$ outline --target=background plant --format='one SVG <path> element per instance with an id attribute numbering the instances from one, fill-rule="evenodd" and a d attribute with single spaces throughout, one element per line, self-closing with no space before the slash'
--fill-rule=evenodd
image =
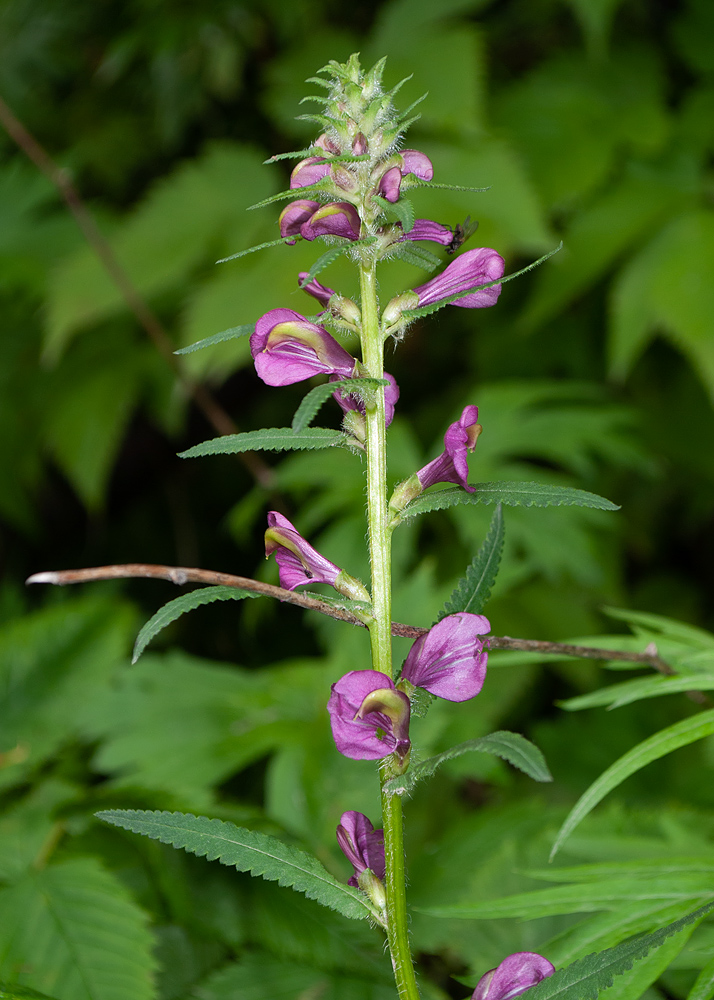
<path id="1" fill-rule="evenodd" d="M 488 612 L 499 633 L 563 639 L 602 631 L 602 602 L 650 610 L 712 628 L 705 599 L 711 580 L 711 337 L 710 70 L 706 3 L 667 11 L 625 3 L 596 17 L 578 5 L 440 5 L 437 18 L 414 4 L 385 5 L 340 22 L 326 9 L 295 7 L 291 25 L 278 12 L 217 5 L 189 18 L 174 7 L 104 11 L 101 25 L 83 3 L 49 8 L 4 3 L 1 96 L 75 175 L 134 280 L 181 346 L 259 315 L 293 290 L 298 247 L 215 269 L 211 261 L 273 235 L 270 218 L 241 210 L 278 187 L 277 171 L 258 167 L 264 156 L 308 138 L 292 120 L 304 78 L 329 55 L 388 52 L 395 81 L 420 62 L 412 96 L 431 91 L 413 141 L 439 160 L 441 172 L 492 186 L 478 201 L 480 244 L 499 246 L 515 267 L 564 237 L 567 249 L 540 274 L 510 286 L 510 307 L 482 317 L 478 339 L 458 314 L 436 336 L 419 327 L 391 368 L 411 371 L 401 406 L 417 431 L 395 422 L 392 449 L 396 475 L 406 475 L 438 451 L 437 429 L 475 395 L 490 421 L 479 445 L 480 479 L 531 478 L 576 485 L 617 499 L 624 511 L 608 523 L 591 512 L 545 511 L 510 517 L 503 566 Z M 309 918 L 282 890 L 248 885 L 235 895 L 236 876 L 121 839 L 88 821 L 95 809 L 116 804 L 213 812 L 331 853 L 338 792 L 358 808 L 346 773 L 313 750 L 328 743 L 320 691 L 352 661 L 361 638 L 318 619 L 301 632 L 289 608 L 290 648 L 270 626 L 267 602 L 210 606 L 180 620 L 166 638 L 192 654 L 154 653 L 130 672 L 124 668 L 138 625 L 168 598 L 162 584 L 130 584 L 123 598 L 21 592 L 21 578 L 39 568 L 144 559 L 251 572 L 261 555 L 250 539 L 267 497 L 230 458 L 188 467 L 172 454 L 209 435 L 78 236 L 53 190 L 4 139 L 2 180 L 3 462 L 0 499 L 4 521 L 3 660 L 7 672 L 5 764 L 7 869 L 4 903 L 14 915 L 20 893 L 41 922 L 4 940 L 2 973 L 59 996 L 103 995 L 101 986 L 77 987 L 59 959 L 74 938 L 37 901 L 58 898 L 61 877 L 94 886 L 90 914 L 118 899 L 144 956 L 127 994 L 148 995 L 148 948 L 158 939 L 162 996 L 181 996 L 203 981 L 205 990 L 270 989 L 265 964 L 298 990 L 351 971 L 378 991 L 382 955 L 303 931 Z M 552 701 L 599 685 L 594 668 L 557 663 L 544 674 L 531 662 L 492 673 L 488 725 L 517 728 L 538 741 L 556 771 L 555 800 L 544 810 L 492 758 L 471 756 L 449 764 L 426 800 L 413 799 L 411 893 L 426 906 L 467 895 L 432 859 L 448 851 L 457 871 L 474 869 L 474 895 L 494 899 L 534 886 L 512 870 L 541 867 L 566 808 L 621 753 L 696 709 L 682 696 L 576 717 L 554 712 Z M 709 844 L 711 798 L 706 746 L 699 743 L 643 771 L 572 837 L 567 862 L 698 853 Z M 422 623 L 461 573 L 464 547 L 474 554 L 488 522 L 448 512 L 404 532 L 395 618 Z M 414 915 L 414 942 L 433 980 L 494 965 L 504 953 L 539 946 L 574 918 L 544 915 L 534 924 L 428 920 Z M 358 573 L 362 527 L 352 512 L 362 486 L 346 467 L 328 474 L 320 460 L 303 454 L 279 466 L 275 487 L 309 512 L 300 529 Z M 208 378 L 242 427 L 289 423 L 300 396 L 285 389 L 284 413 L 267 415 L 237 341 L 186 358 L 194 375 Z M 707 948 L 698 945 L 680 955 L 659 986 L 683 997 Z M 441 718 L 429 716 L 432 750 L 474 734 L 472 717 Z M 40 925 L 47 939 L 45 964 L 23 973 L 26 937 Z M 443 192 L 435 207 L 453 222 L 462 221 L 474 204 Z M 459 358 L 460 379 L 447 381 L 442 332 Z M 330 809 L 313 795 L 316 785 L 336 790 Z M 285 724 L 312 711 L 312 727 Z M 411 282 L 414 272 L 405 266 L 394 286 Z M 137 903 L 153 916 L 150 937 Z"/>

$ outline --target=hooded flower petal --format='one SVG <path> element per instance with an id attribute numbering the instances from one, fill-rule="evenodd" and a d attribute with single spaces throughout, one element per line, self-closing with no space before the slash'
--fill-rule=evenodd
<path id="1" fill-rule="evenodd" d="M 426 240 L 436 242 L 444 246 L 450 246 L 454 238 L 454 232 L 450 227 L 428 220 L 420 219 L 416 219 L 411 230 L 400 238 L 399 242 L 406 241 L 415 241 Z"/>
<path id="2" fill-rule="evenodd" d="M 354 206 L 346 202 L 328 203 L 320 207 L 301 225 L 300 234 L 307 240 L 311 241 L 320 236 L 339 236 L 352 240 L 358 239 L 360 234 L 360 220 L 358 212 Z"/>
<path id="3" fill-rule="evenodd" d="M 318 281 L 314 279 L 306 284 L 302 284 L 308 276 L 308 272 L 299 272 L 299 282 L 301 289 L 315 298 L 322 305 L 327 306 L 331 297 L 335 294 L 335 291 L 323 285 Z"/>
<path id="4" fill-rule="evenodd" d="M 554 973 L 554 966 L 546 959 L 536 953 L 524 952 L 512 954 L 482 977 L 472 995 L 472 1000 L 511 1000 Z"/>
<path id="5" fill-rule="evenodd" d="M 354 811 L 348 811 L 342 814 L 336 833 L 338 845 L 354 868 L 354 875 L 348 880 L 348 884 L 356 887 L 358 883 L 358 876 L 368 868 L 382 881 L 385 877 L 384 834 L 382 830 L 374 830 L 372 823 L 364 814 Z"/>
<path id="6" fill-rule="evenodd" d="M 468 472 L 467 451 L 473 451 L 481 429 L 478 423 L 478 407 L 469 404 L 464 409 L 458 422 L 451 423 L 444 436 L 445 449 L 443 453 L 416 473 L 423 491 L 435 483 L 450 482 L 459 485 L 471 493 L 476 489 L 467 484 Z"/>
<path id="7" fill-rule="evenodd" d="M 408 732 L 410 709 L 409 698 L 398 690 L 388 676 L 376 670 L 351 671 L 333 685 L 327 707 L 330 714 L 332 731 L 338 751 L 349 758 L 361 760 L 380 760 L 394 752 L 403 760 L 410 748 Z"/>
<path id="8" fill-rule="evenodd" d="M 434 170 L 430 159 L 423 153 L 417 150 L 409 150 L 401 150 L 401 156 L 404 162 L 401 173 L 406 176 L 411 173 L 420 179 L 429 181 L 433 179 Z"/>
<path id="9" fill-rule="evenodd" d="M 295 189 L 312 185 L 316 183 L 330 173 L 331 166 L 329 162 L 318 156 L 313 156 L 299 162 L 292 172 L 290 182 L 290 188 Z"/>
<path id="10" fill-rule="evenodd" d="M 399 388 L 393 376 L 385 371 L 384 378 L 391 384 L 385 388 L 385 410 L 387 427 L 391 424 L 394 414 L 395 406 L 400 394 Z M 333 395 L 343 412 L 357 411 L 364 416 L 365 412 L 365 405 L 356 395 L 344 394 L 337 390 Z M 336 381 L 340 376 L 331 376 L 330 381 Z"/>
<path id="11" fill-rule="evenodd" d="M 503 274 L 505 264 L 504 260 L 496 251 L 489 248 L 477 248 L 461 254 L 438 275 L 423 285 L 413 289 L 418 296 L 420 307 L 434 303 L 469 289 L 499 279 Z M 454 301 L 453 305 L 470 308 L 482 308 L 495 304 L 501 291 L 501 285 L 497 284 L 474 292 Z"/>
<path id="12" fill-rule="evenodd" d="M 265 550 L 266 558 L 274 551 L 280 572 L 280 585 L 287 590 L 292 590 L 301 585 L 316 582 L 328 583 L 334 587 L 341 572 L 340 568 L 317 552 L 297 531 L 289 520 L 277 511 L 269 511 L 268 516 L 268 528 L 265 533 Z"/>
<path id="13" fill-rule="evenodd" d="M 401 676 L 412 684 L 449 701 L 458 702 L 469 700 L 480 692 L 485 679 L 488 655 L 484 647 L 483 637 L 490 631 L 490 623 L 484 616 L 467 613 L 458 613 L 444 618 L 415 641 L 406 659 Z"/>
<path id="14" fill-rule="evenodd" d="M 386 171 L 382 176 L 379 183 L 378 192 L 385 200 L 391 203 L 395 203 L 399 198 L 402 176 L 402 172 L 399 166 L 393 166 Z"/>
<path id="15" fill-rule="evenodd" d="M 302 225 L 310 219 L 315 212 L 320 206 L 319 202 L 303 199 L 299 199 L 289 204 L 280 215 L 279 220 L 280 231 L 281 237 L 294 236 L 300 235 Z M 292 241 L 293 245 L 296 240 Z"/>
<path id="16" fill-rule="evenodd" d="M 329 333 L 290 309 L 274 309 L 260 318 L 250 339 L 251 351 L 259 377 L 268 385 L 277 386 L 292 384 L 322 373 L 348 377 L 352 375 L 356 362 Z"/>

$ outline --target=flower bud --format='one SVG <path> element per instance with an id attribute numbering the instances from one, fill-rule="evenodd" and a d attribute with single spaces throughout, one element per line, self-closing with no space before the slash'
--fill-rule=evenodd
<path id="1" fill-rule="evenodd" d="M 412 291 L 407 291 L 397 296 L 390 301 L 385 308 L 382 315 L 382 325 L 385 330 L 400 323 L 404 311 L 414 309 L 419 306 L 419 299 L 417 294 Z"/>

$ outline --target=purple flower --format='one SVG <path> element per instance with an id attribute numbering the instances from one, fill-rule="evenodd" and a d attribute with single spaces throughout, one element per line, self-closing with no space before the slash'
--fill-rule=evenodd
<path id="1" fill-rule="evenodd" d="M 454 234 L 451 228 L 430 220 L 416 219 L 412 228 L 409 232 L 400 237 L 399 242 L 408 241 L 412 241 L 427 240 L 439 243 L 444 246 L 448 246 L 453 242 Z"/>
<path id="2" fill-rule="evenodd" d="M 382 830 L 374 830 L 372 823 L 364 814 L 354 811 L 348 811 L 342 814 L 336 833 L 338 844 L 343 853 L 354 867 L 354 875 L 348 880 L 348 884 L 357 888 L 359 875 L 367 869 L 371 870 L 375 876 L 381 880 L 385 878 L 386 865 L 385 867 L 384 835 Z"/>
<path id="3" fill-rule="evenodd" d="M 274 309 L 260 318 L 250 339 L 250 346 L 257 373 L 266 384 L 276 386 L 292 384 L 322 373 L 350 377 L 354 370 L 356 362 L 329 333 L 291 309 Z"/>
<path id="4" fill-rule="evenodd" d="M 331 297 L 335 294 L 334 290 L 323 285 L 318 281 L 314 279 L 306 284 L 302 284 L 308 276 L 308 272 L 299 272 L 298 278 L 302 290 L 311 295 L 322 305 L 326 307 Z"/>
<path id="5" fill-rule="evenodd" d="M 385 372 L 383 377 L 391 384 L 385 388 L 385 410 L 387 427 L 391 424 L 394 414 L 395 406 L 400 394 L 399 388 L 393 376 Z M 358 411 L 363 417 L 365 413 L 365 406 L 361 399 L 352 394 L 344 394 L 338 390 L 332 394 L 343 412 Z M 341 376 L 331 376 L 329 381 L 336 381 Z"/>
<path id="6" fill-rule="evenodd" d="M 535 953 L 523 952 L 510 955 L 495 968 L 486 973 L 479 981 L 472 995 L 472 1000 L 511 1000 L 554 973 L 554 966 L 546 959 Z"/>
<path id="7" fill-rule="evenodd" d="M 468 700 L 480 692 L 485 680 L 488 654 L 484 648 L 483 638 L 490 630 L 490 623 L 484 616 L 467 613 L 458 613 L 444 618 L 416 640 L 407 657 L 401 676 L 412 684 L 446 700 L 460 702 Z"/>
<path id="8" fill-rule="evenodd" d="M 392 204 L 399 200 L 402 179 L 410 173 L 422 180 L 431 180 L 433 176 L 433 167 L 431 162 L 425 154 L 416 150 L 404 150 L 395 158 L 398 162 L 394 165 L 389 167 L 381 176 L 378 187 L 378 193 L 386 200 Z"/>
<path id="9" fill-rule="evenodd" d="M 287 590 L 293 590 L 298 586 L 314 582 L 321 582 L 335 586 L 341 569 L 318 552 L 300 535 L 289 520 L 277 511 L 269 511 L 268 516 L 268 528 L 265 533 L 265 550 L 266 558 L 275 552 L 280 574 L 280 585 Z"/>
<path id="10" fill-rule="evenodd" d="M 467 251 L 459 256 L 438 275 L 429 281 L 413 290 L 418 296 L 419 307 L 434 303 L 469 289 L 499 279 L 503 274 L 505 264 L 504 260 L 495 250 L 488 248 L 480 248 Z M 452 302 L 452 305 L 470 308 L 479 308 L 491 306 L 497 301 L 502 286 L 498 284 L 474 292 Z"/>
<path id="11" fill-rule="evenodd" d="M 302 225 L 310 220 L 315 211 L 320 208 L 320 202 L 303 199 L 299 199 L 289 204 L 282 212 L 279 217 L 279 222 L 281 237 L 294 236 L 300 235 Z M 293 244 L 297 241 L 293 240 Z"/>
<path id="12" fill-rule="evenodd" d="M 379 183 L 378 192 L 387 202 L 394 203 L 399 199 L 402 176 L 402 172 L 399 166 L 395 165 L 387 170 L 382 176 Z"/>
<path id="13" fill-rule="evenodd" d="M 304 239 L 311 241 L 320 236 L 338 236 L 352 240 L 358 239 L 360 235 L 360 217 L 354 206 L 346 202 L 328 203 L 320 207 L 301 225 L 300 232 Z"/>
<path id="14" fill-rule="evenodd" d="M 481 429 L 478 423 L 478 408 L 474 405 L 466 405 L 459 420 L 450 425 L 444 436 L 445 449 L 443 453 L 416 473 L 422 491 L 436 483 L 451 482 L 461 486 L 469 492 L 475 492 L 475 487 L 469 486 L 467 480 L 468 474 L 467 451 L 473 451 Z"/>
<path id="15" fill-rule="evenodd" d="M 433 179 L 433 166 L 429 158 L 423 153 L 417 150 L 401 150 L 401 156 L 403 161 L 402 174 L 406 176 L 411 173 L 421 180 L 429 181 Z"/>
<path id="16" fill-rule="evenodd" d="M 361 583 L 316 551 L 299 533 L 288 519 L 278 512 L 271 510 L 268 514 L 268 528 L 265 533 L 265 550 L 266 558 L 275 552 L 280 574 L 280 585 L 287 590 L 293 590 L 298 586 L 311 583 L 326 583 L 334 587 L 337 591 L 354 600 L 369 602 L 371 596 Z"/>
<path id="17" fill-rule="evenodd" d="M 299 162 L 292 172 L 290 182 L 290 188 L 295 189 L 312 185 L 319 181 L 330 173 L 330 163 L 318 156 L 312 156 Z"/>
<path id="18" fill-rule="evenodd" d="M 349 758 L 360 760 L 380 760 L 395 752 L 403 762 L 409 752 L 410 744 L 408 732 L 410 712 L 410 702 L 406 695 L 396 689 L 392 681 L 387 675 L 375 670 L 351 671 L 333 685 L 327 707 L 331 717 L 332 732 L 338 751 Z"/>

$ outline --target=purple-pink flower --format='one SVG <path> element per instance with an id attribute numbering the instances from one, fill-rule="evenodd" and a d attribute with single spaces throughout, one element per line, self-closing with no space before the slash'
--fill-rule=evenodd
<path id="1" fill-rule="evenodd" d="M 296 236 L 301 235 L 301 228 L 320 207 L 320 202 L 304 199 L 298 199 L 287 206 L 281 213 L 279 217 L 279 225 L 281 237 Z M 293 239 L 293 244 L 297 241 Z"/>
<path id="2" fill-rule="evenodd" d="M 449 426 L 444 437 L 445 449 L 443 453 L 416 473 L 423 491 L 436 483 L 449 482 L 459 485 L 469 492 L 475 492 L 475 488 L 467 484 L 468 472 L 467 451 L 473 451 L 481 429 L 478 423 L 478 408 L 474 405 L 466 405 L 460 418 Z"/>
<path id="3" fill-rule="evenodd" d="M 433 221 L 424 219 L 416 219 L 411 230 L 400 238 L 398 242 L 409 241 L 417 241 L 426 240 L 436 242 L 444 246 L 448 246 L 453 242 L 454 236 L 453 230 L 449 227 Z"/>
<path id="4" fill-rule="evenodd" d="M 320 236 L 338 236 L 352 240 L 358 239 L 360 235 L 360 218 L 356 209 L 352 204 L 345 202 L 335 202 L 320 206 L 301 226 L 300 232 L 304 239 L 311 241 Z"/>
<path id="5" fill-rule="evenodd" d="M 385 403 L 386 425 L 390 425 L 393 419 L 396 404 L 399 398 L 400 391 L 395 379 L 391 374 L 384 372 L 384 377 L 390 384 L 385 389 Z M 344 394 L 338 390 L 332 394 L 344 413 L 355 411 L 364 416 L 366 407 L 360 398 L 352 394 Z M 337 381 L 340 376 L 331 376 L 330 381 Z"/>
<path id="6" fill-rule="evenodd" d="M 306 284 L 302 284 L 308 276 L 308 272 L 301 271 L 298 276 L 301 289 L 312 296 L 322 305 L 326 307 L 330 299 L 335 293 L 334 289 L 329 288 L 318 281 L 314 279 Z"/>
<path id="7" fill-rule="evenodd" d="M 524 952 L 512 954 L 505 959 L 495 968 L 489 971 L 481 978 L 472 995 L 472 1000 L 511 1000 L 554 973 L 554 966 L 546 959 L 536 953 Z"/>
<path id="8" fill-rule="evenodd" d="M 497 280 L 503 275 L 505 264 L 504 260 L 495 250 L 488 248 L 477 248 L 461 254 L 438 275 L 413 290 L 418 296 L 418 306 L 423 307 L 475 287 Z M 491 306 L 497 301 L 501 291 L 501 285 L 497 284 L 476 291 L 453 301 L 452 305 L 469 308 L 481 308 Z"/>
<path id="9" fill-rule="evenodd" d="M 423 153 L 417 150 L 403 150 L 397 159 L 398 163 L 388 168 L 379 180 L 378 192 L 387 202 L 394 203 L 399 199 L 402 179 L 408 174 L 412 174 L 422 180 L 431 180 L 433 176 L 433 166 L 429 158 Z"/>
<path id="10" fill-rule="evenodd" d="M 292 384 L 321 373 L 338 375 L 343 378 L 352 376 L 356 363 L 355 359 L 328 333 L 293 310 L 280 308 L 272 310 L 260 318 L 250 339 L 250 346 L 257 373 L 266 384 L 276 386 Z"/>
<path id="11" fill-rule="evenodd" d="M 316 183 L 329 174 L 331 167 L 330 163 L 323 158 L 316 156 L 311 156 L 299 162 L 292 172 L 290 182 L 290 189 L 296 189 L 312 185 Z"/>
<path id="12" fill-rule="evenodd" d="M 349 758 L 360 760 L 380 760 L 394 753 L 403 761 L 410 749 L 409 733 L 410 703 L 408 697 L 396 689 L 390 677 L 376 670 L 350 671 L 333 685 L 327 707 L 330 714 L 332 732 L 338 751 Z"/>
<path id="13" fill-rule="evenodd" d="M 275 552 L 280 574 L 280 585 L 287 590 L 293 590 L 298 586 L 309 583 L 320 582 L 335 586 L 338 578 L 342 570 L 315 550 L 299 533 L 288 519 L 278 512 L 270 511 L 267 516 L 268 528 L 265 533 L 265 550 L 266 558 Z"/>
<path id="14" fill-rule="evenodd" d="M 481 691 L 486 674 L 488 653 L 484 648 L 484 637 L 490 632 L 490 623 L 484 616 L 462 612 L 445 617 L 415 641 L 407 657 L 401 676 L 412 684 L 446 700 L 457 702 L 469 700 Z"/>
<path id="15" fill-rule="evenodd" d="M 348 811 L 342 814 L 336 833 L 338 844 L 343 853 L 354 867 L 354 875 L 348 880 L 348 884 L 357 888 L 359 875 L 368 869 L 380 880 L 385 879 L 385 868 L 384 835 L 382 830 L 375 830 L 370 820 L 364 814 L 354 811 Z"/>

